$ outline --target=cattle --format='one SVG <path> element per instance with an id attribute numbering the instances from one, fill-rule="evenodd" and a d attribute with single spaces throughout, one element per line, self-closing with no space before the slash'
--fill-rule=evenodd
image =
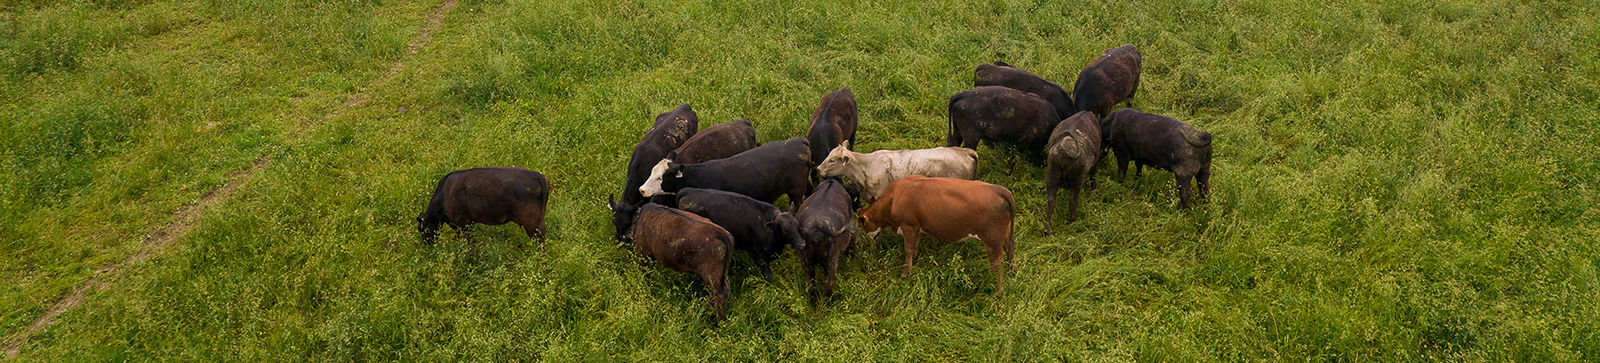
<path id="1" fill-rule="evenodd" d="M 1115 153 L 1117 159 L 1119 183 L 1125 179 L 1128 162 L 1134 161 L 1137 175 L 1142 172 L 1142 166 L 1146 165 L 1174 172 L 1180 198 L 1179 209 L 1185 209 L 1191 197 L 1189 183 L 1191 178 L 1195 179 L 1202 199 L 1208 194 L 1211 174 L 1212 136 L 1187 124 L 1165 116 L 1143 113 L 1130 108 L 1123 108 L 1113 113 L 1103 124 L 1103 143 Z"/>
<path id="2" fill-rule="evenodd" d="M 718 190 L 695 188 L 685 188 L 677 192 L 677 204 L 679 209 L 702 216 L 727 230 L 734 237 L 735 248 L 744 251 L 760 269 L 764 278 L 768 281 L 772 280 L 770 264 L 786 245 L 798 250 L 805 248 L 805 240 L 801 239 L 797 221 L 793 213 L 783 212 L 772 205 L 740 194 Z"/>
<path id="3" fill-rule="evenodd" d="M 749 119 L 740 119 L 730 123 L 714 125 L 698 132 L 673 151 L 667 154 L 666 158 L 685 164 L 694 164 L 717 159 L 727 158 L 760 145 L 757 141 L 755 131 Z"/>
<path id="4" fill-rule="evenodd" d="M 653 203 L 649 203 L 639 208 L 627 234 L 621 238 L 625 242 L 631 242 L 639 255 L 657 261 L 665 268 L 676 271 L 696 274 L 704 280 L 711 295 L 710 310 L 714 321 L 720 321 L 724 315 L 731 288 L 729 273 L 734 245 L 733 236 L 723 228 L 698 215 Z"/>
<path id="5" fill-rule="evenodd" d="M 1141 56 L 1136 47 L 1131 44 L 1126 44 L 1120 47 L 1104 51 L 1103 55 L 1081 70 L 1077 78 L 1073 96 L 1076 100 L 1075 107 L 1076 111 L 1090 111 L 1099 116 L 1107 116 L 1114 106 L 1126 100 L 1133 98 L 1138 88 L 1141 69 Z"/>
<path id="6" fill-rule="evenodd" d="M 1080 193 L 1086 179 L 1092 184 L 1098 161 L 1102 152 L 1101 145 L 1102 138 L 1097 116 L 1090 111 L 1080 111 L 1057 125 L 1052 133 L 1047 150 L 1047 163 L 1046 174 L 1047 206 L 1045 216 L 1045 235 L 1051 234 L 1057 192 L 1063 185 L 1069 189 L 1070 194 L 1068 222 L 1076 221 Z"/>
<path id="7" fill-rule="evenodd" d="M 810 168 L 809 145 L 805 139 L 797 137 L 781 141 L 772 142 L 725 159 L 719 159 L 696 164 L 683 164 L 670 160 L 663 160 L 657 164 L 647 182 L 639 190 L 645 196 L 675 193 L 684 188 L 701 188 L 722 190 L 742 194 L 763 202 L 774 203 L 780 196 L 787 195 L 791 204 L 797 204 L 810 190 L 809 172 Z"/>
<path id="8" fill-rule="evenodd" d="M 459 232 L 464 232 L 467 226 L 474 223 L 498 225 L 513 221 L 522 226 L 529 237 L 543 241 L 546 229 L 545 220 L 548 198 L 551 191 L 547 179 L 540 173 L 519 167 L 484 167 L 452 171 L 439 181 L 427 207 L 417 218 L 419 232 L 424 242 L 430 242 L 434 239 L 441 224 L 448 224 Z"/>
<path id="9" fill-rule="evenodd" d="M 1058 84 L 1045 79 L 1025 70 L 998 61 L 991 64 L 981 64 L 975 69 L 974 87 L 989 86 L 1001 86 L 1036 94 L 1051 104 L 1057 113 L 1056 119 L 1060 120 L 1073 113 L 1075 106 L 1073 101 L 1066 91 Z"/>
<path id="10" fill-rule="evenodd" d="M 800 234 L 806 243 L 799 253 L 805 269 L 805 275 L 810 288 L 808 292 L 814 301 L 818 296 L 826 298 L 833 295 L 840 256 L 853 243 L 855 224 L 852 212 L 857 207 L 853 201 L 844 184 L 836 178 L 829 178 L 824 180 L 808 198 L 801 205 L 796 215 L 799 221 Z M 819 266 L 823 267 L 824 273 L 818 286 L 815 270 Z"/>
<path id="11" fill-rule="evenodd" d="M 689 104 L 684 104 L 671 111 L 658 115 L 652 127 L 634 148 L 627 170 L 627 177 L 621 201 L 617 201 L 614 194 L 608 200 L 608 208 L 613 211 L 613 222 L 616 233 L 615 238 L 620 241 L 622 234 L 628 227 L 638 206 L 646 202 L 644 196 L 639 193 L 639 187 L 644 184 L 652 167 L 696 134 L 698 127 L 698 117 Z"/>
<path id="12" fill-rule="evenodd" d="M 849 178 L 864 189 L 863 200 L 869 202 L 881 195 L 890 183 L 910 175 L 954 178 L 971 180 L 976 178 L 976 169 L 977 152 L 972 149 L 956 147 L 947 147 L 913 150 L 882 150 L 866 154 L 849 151 L 846 144 L 834 148 L 817 168 L 822 177 L 841 176 Z"/>
<path id="13" fill-rule="evenodd" d="M 1014 255 L 1013 223 L 1015 215 L 1015 205 L 1012 193 L 1004 187 L 983 182 L 948 178 L 936 178 L 912 175 L 894 182 L 877 201 L 859 212 L 865 230 L 871 237 L 882 228 L 891 228 L 903 236 L 906 257 L 900 278 L 909 277 L 921 233 L 925 231 L 942 241 L 953 242 L 975 237 L 985 245 L 991 268 L 995 272 L 997 293 L 1004 292 L 1004 269 L 1002 257 L 1009 261 Z"/>
<path id="14" fill-rule="evenodd" d="M 1060 120 L 1054 107 L 1037 95 L 1000 86 L 984 86 L 954 94 L 949 101 L 949 116 L 950 128 L 946 147 L 960 146 L 975 150 L 981 140 L 1011 142 L 1028 151 L 1038 151 L 1048 139 L 1049 134 Z"/>
<path id="15" fill-rule="evenodd" d="M 811 148 L 811 161 L 812 165 L 820 164 L 827 152 L 836 146 L 847 141 L 854 144 L 858 118 L 855 97 L 849 88 L 842 88 L 823 97 L 811 117 L 807 139 Z"/>

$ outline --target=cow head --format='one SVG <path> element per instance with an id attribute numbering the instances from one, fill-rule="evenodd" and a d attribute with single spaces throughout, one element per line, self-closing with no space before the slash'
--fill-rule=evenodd
<path id="1" fill-rule="evenodd" d="M 418 230 L 424 242 L 432 242 L 437 235 L 437 231 L 441 223 L 437 218 L 429 218 L 429 213 L 425 211 L 419 214 L 417 218 Z"/>
<path id="2" fill-rule="evenodd" d="M 848 149 L 850 141 L 846 140 L 829 152 L 827 156 L 817 167 L 819 174 L 823 177 L 842 175 L 853 166 L 857 155 Z"/>
<path id="3" fill-rule="evenodd" d="M 613 212 L 613 224 L 616 230 L 614 238 L 618 241 L 623 242 L 628 242 L 625 237 L 627 231 L 631 226 L 638 209 L 638 205 L 616 202 L 613 194 L 608 199 L 608 206 Z"/>
<path id="4" fill-rule="evenodd" d="M 857 214 L 860 219 L 863 231 L 867 233 L 869 238 L 875 238 L 880 229 L 884 227 L 883 221 L 871 217 L 870 213 L 873 207 L 880 204 L 875 204 L 858 210 Z"/>
<path id="5" fill-rule="evenodd" d="M 675 180 L 682 177 L 682 168 L 683 164 L 677 164 L 669 158 L 661 161 L 652 168 L 651 175 L 639 189 L 640 193 L 646 197 L 651 197 L 658 194 L 672 194 L 663 189 L 664 180 Z"/>
<path id="6" fill-rule="evenodd" d="M 792 212 L 782 212 L 773 220 L 766 223 L 767 227 L 772 230 L 773 234 L 796 250 L 800 250 L 806 248 L 806 240 L 801 236 L 800 232 L 799 223 Z"/>

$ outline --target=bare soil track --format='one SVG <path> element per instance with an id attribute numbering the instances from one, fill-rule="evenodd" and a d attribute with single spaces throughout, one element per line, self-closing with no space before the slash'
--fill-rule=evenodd
<path id="1" fill-rule="evenodd" d="M 146 261 L 163 251 L 170 245 L 198 225 L 206 210 L 230 199 L 239 188 L 247 184 L 271 163 L 271 155 L 260 158 L 248 168 L 230 173 L 225 184 L 206 194 L 197 202 L 177 209 L 171 222 L 143 238 L 135 253 L 124 260 L 102 266 L 86 281 L 69 294 L 54 303 L 40 316 L 30 323 L 26 329 L 5 340 L 5 357 L 16 357 L 31 337 L 47 329 L 55 323 L 60 315 L 82 303 L 89 293 L 103 290 L 130 265 Z M 451 12 L 457 5 L 457 0 L 447 0 L 430 11 L 423 29 L 408 42 L 407 52 L 394 62 L 382 73 L 328 112 L 313 127 L 294 133 L 293 140 L 301 139 L 310 133 L 315 126 L 338 117 L 348 110 L 365 105 L 372 97 L 372 91 L 382 87 L 396 77 L 402 69 L 405 58 L 416 53 L 429 44 L 433 36 L 441 27 L 444 16 Z"/>

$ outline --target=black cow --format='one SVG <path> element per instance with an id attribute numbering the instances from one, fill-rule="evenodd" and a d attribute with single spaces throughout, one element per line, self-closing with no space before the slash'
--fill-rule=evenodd
<path id="1" fill-rule="evenodd" d="M 799 137 L 781 141 L 771 142 L 728 158 L 713 160 L 697 164 L 683 164 L 665 159 L 653 169 L 650 179 L 641 188 L 640 192 L 647 196 L 674 193 L 685 188 L 701 188 L 722 190 L 742 194 L 763 202 L 774 203 L 780 196 L 788 195 L 790 202 L 797 204 L 808 192 L 811 186 L 808 179 L 810 168 L 809 144 L 806 140 Z"/>
<path id="2" fill-rule="evenodd" d="M 427 207 L 417 218 L 419 232 L 426 243 L 434 239 L 441 224 L 448 224 L 459 232 L 464 233 L 467 226 L 473 223 L 493 225 L 515 222 L 522 226 L 529 237 L 543 241 L 546 229 L 545 218 L 548 198 L 551 191 L 547 179 L 540 173 L 519 167 L 485 167 L 452 171 L 439 181 Z"/>
<path id="3" fill-rule="evenodd" d="M 652 168 L 670 152 L 678 148 L 695 134 L 698 129 L 698 117 L 689 104 L 682 104 L 672 111 L 658 114 L 651 130 L 647 132 L 635 147 L 628 166 L 628 176 L 621 201 L 617 201 L 614 195 L 608 199 L 608 206 L 613 212 L 613 222 L 616 232 L 616 237 L 620 242 L 622 234 L 632 222 L 634 213 L 639 206 L 647 201 L 637 190 L 647 179 Z"/>
<path id="4" fill-rule="evenodd" d="M 1076 111 L 1090 111 L 1101 117 L 1107 116 L 1118 103 L 1133 98 L 1138 88 L 1141 71 L 1141 54 L 1131 43 L 1120 47 L 1106 50 L 1103 55 L 1081 70 L 1076 81 L 1074 93 Z"/>
<path id="5" fill-rule="evenodd" d="M 773 280 L 769 264 L 786 244 L 798 250 L 805 248 L 805 240 L 801 239 L 798 228 L 799 224 L 793 213 L 783 212 L 773 205 L 753 199 L 745 195 L 719 190 L 695 188 L 685 188 L 677 192 L 677 202 L 680 209 L 702 216 L 722 227 L 733 235 L 736 248 L 745 252 L 760 269 L 764 278 L 769 281 Z"/>
<path id="6" fill-rule="evenodd" d="M 729 272 L 734 244 L 733 236 L 721 227 L 698 215 L 652 203 L 640 207 L 627 234 L 620 238 L 625 242 L 632 242 L 638 254 L 659 262 L 662 266 L 675 271 L 696 274 L 703 278 L 712 297 L 710 309 L 714 321 L 720 321 L 724 315 L 731 288 Z"/>
<path id="7" fill-rule="evenodd" d="M 833 294 L 840 256 L 853 243 L 855 221 L 852 212 L 859 207 L 854 201 L 846 187 L 838 178 L 828 178 L 820 184 L 815 192 L 802 203 L 796 215 L 800 224 L 800 234 L 806 243 L 800 253 L 813 302 L 818 297 L 830 298 Z M 824 274 L 821 278 L 820 289 L 816 281 L 815 270 L 818 265 L 824 267 Z"/>
<path id="8" fill-rule="evenodd" d="M 1025 70 L 998 61 L 991 64 L 981 64 L 975 69 L 974 87 L 991 86 L 1001 86 L 1036 94 L 1051 104 L 1057 113 L 1056 120 L 1064 119 L 1075 111 L 1073 101 L 1066 91 L 1058 84 L 1045 79 Z"/>
<path id="9" fill-rule="evenodd" d="M 688 164 L 694 164 L 712 160 L 726 158 L 759 146 L 753 126 L 748 119 L 740 119 L 730 123 L 714 125 L 700 131 L 673 151 L 667 154 L 666 158 L 678 162 Z"/>
<path id="10" fill-rule="evenodd" d="M 820 165 L 829 152 L 846 140 L 850 141 L 850 145 L 855 145 L 858 121 L 857 106 L 854 95 L 849 88 L 841 88 L 823 97 L 818 106 L 811 117 L 807 139 L 811 148 L 810 152 L 812 165 Z"/>
<path id="11" fill-rule="evenodd" d="M 1064 185 L 1069 189 L 1070 195 L 1068 219 L 1069 223 L 1076 220 L 1078 216 L 1077 210 L 1079 199 L 1085 180 L 1089 180 L 1093 189 L 1093 179 L 1102 150 L 1101 144 L 1102 140 L 1098 118 L 1090 111 L 1080 111 L 1062 122 L 1054 129 L 1047 147 L 1047 167 L 1046 171 L 1047 207 L 1045 215 L 1045 235 L 1051 235 L 1057 190 Z"/>
<path id="12" fill-rule="evenodd" d="M 1037 95 L 1005 87 L 985 86 L 958 93 L 950 98 L 949 105 L 950 130 L 947 140 L 947 146 L 958 146 L 974 149 L 978 147 L 980 140 L 1014 142 L 1024 150 L 1037 151 L 1047 142 L 1049 134 L 1060 120 L 1054 107 Z"/>
<path id="13" fill-rule="evenodd" d="M 1142 172 L 1142 166 L 1146 165 L 1174 172 L 1180 196 L 1180 209 L 1186 208 L 1191 196 L 1189 181 L 1195 177 L 1201 198 L 1208 194 L 1212 152 L 1212 136 L 1187 124 L 1165 116 L 1143 113 L 1130 108 L 1123 108 L 1113 113 L 1102 126 L 1104 133 L 1104 144 L 1114 152 L 1117 158 L 1119 183 L 1125 178 L 1129 160 L 1135 162 L 1136 176 Z"/>

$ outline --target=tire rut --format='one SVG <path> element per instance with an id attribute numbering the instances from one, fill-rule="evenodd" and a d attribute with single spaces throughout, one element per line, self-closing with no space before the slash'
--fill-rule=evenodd
<path id="1" fill-rule="evenodd" d="M 6 358 L 17 357 L 30 338 L 52 326 L 60 315 L 82 304 L 89 294 L 103 290 L 128 267 L 145 261 L 162 252 L 174 242 L 198 225 L 207 210 L 230 199 L 241 187 L 247 184 L 271 163 L 271 154 L 260 158 L 248 168 L 230 173 L 225 184 L 205 194 L 198 202 L 183 206 L 174 211 L 174 219 L 158 230 L 143 237 L 137 251 L 126 259 L 101 266 L 88 280 L 81 284 L 71 293 L 51 304 L 45 312 L 30 323 L 28 327 L 7 340 L 4 350 Z M 430 43 L 434 33 L 442 27 L 443 18 L 457 6 L 457 0 L 446 0 L 429 12 L 424 28 L 407 43 L 407 52 L 397 59 L 382 73 L 323 116 L 319 122 L 306 129 L 294 134 L 290 141 L 298 141 L 306 136 L 318 126 L 338 117 L 348 110 L 363 106 L 372 99 L 372 91 L 382 87 L 397 77 L 402 69 L 406 58 L 415 54 Z"/>

